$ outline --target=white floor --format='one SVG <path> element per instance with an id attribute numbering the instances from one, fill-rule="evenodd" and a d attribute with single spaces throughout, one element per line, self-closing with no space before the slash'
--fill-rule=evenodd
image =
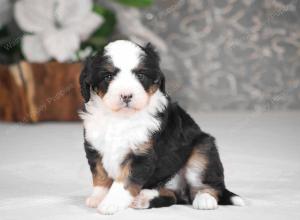
<path id="1" fill-rule="evenodd" d="M 36 125 L 0 124 L 0 220 L 40 220 L 44 219 L 61 220 L 120 219 L 164 220 L 185 219 L 205 220 L 214 219 L 300 219 L 300 113 L 293 113 L 253 113 L 193 114 L 204 130 L 210 132 L 216 137 L 225 169 L 226 180 L 228 188 L 244 197 L 247 202 L 247 207 L 221 207 L 213 211 L 204 211 L 194 210 L 189 206 L 174 206 L 166 208 L 139 211 L 130 209 L 112 216 L 101 216 L 93 209 L 86 208 L 84 204 L 85 198 L 91 191 L 91 179 L 82 144 L 82 126 L 77 123 L 45 123 Z"/>

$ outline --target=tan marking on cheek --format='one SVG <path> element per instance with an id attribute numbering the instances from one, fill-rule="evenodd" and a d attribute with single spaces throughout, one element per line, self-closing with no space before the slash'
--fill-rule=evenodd
<path id="1" fill-rule="evenodd" d="M 97 91 L 98 96 L 102 98 L 104 97 L 105 93 L 104 93 L 101 91 Z"/>
<path id="2" fill-rule="evenodd" d="M 148 90 L 148 94 L 151 96 L 152 95 L 158 90 L 159 86 L 156 84 L 154 84 L 150 86 Z"/>
<path id="3" fill-rule="evenodd" d="M 102 164 L 101 159 L 98 159 L 96 165 L 96 171 L 97 172 L 93 173 L 93 185 L 96 186 L 100 186 L 109 188 L 112 184 L 112 179 L 109 178 Z"/>

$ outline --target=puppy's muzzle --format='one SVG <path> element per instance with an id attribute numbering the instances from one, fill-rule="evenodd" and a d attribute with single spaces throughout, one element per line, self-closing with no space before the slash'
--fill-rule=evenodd
<path id="1" fill-rule="evenodd" d="M 127 107 L 131 101 L 133 97 L 133 95 L 131 94 L 125 94 L 127 95 L 123 94 L 120 96 L 122 102 L 126 104 Z"/>

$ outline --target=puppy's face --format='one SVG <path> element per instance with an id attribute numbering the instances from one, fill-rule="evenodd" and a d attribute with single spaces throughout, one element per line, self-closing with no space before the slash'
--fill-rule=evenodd
<path id="1" fill-rule="evenodd" d="M 153 94 L 157 92 L 158 90 L 164 93 L 164 77 L 159 67 L 159 58 L 152 46 L 148 43 L 145 47 L 141 47 L 129 41 L 117 41 L 107 45 L 104 49 L 103 54 L 93 57 L 88 60 L 80 78 L 81 86 L 81 90 L 86 102 L 88 102 L 90 98 L 90 92 L 91 90 L 97 94 L 107 108 L 112 111 L 118 113 L 134 113 L 143 109 L 147 106 Z"/>

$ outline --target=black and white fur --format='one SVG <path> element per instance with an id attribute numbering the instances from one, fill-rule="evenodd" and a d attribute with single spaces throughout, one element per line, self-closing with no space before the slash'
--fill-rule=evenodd
<path id="1" fill-rule="evenodd" d="M 203 132 L 194 121 L 177 103 L 173 103 L 165 90 L 165 78 L 159 67 L 159 56 L 150 43 L 143 47 L 131 42 L 120 40 L 108 44 L 102 53 L 88 59 L 80 77 L 81 90 L 85 101 L 84 110 L 79 114 L 83 120 L 86 155 L 94 178 L 94 192 L 87 200 L 87 205 L 91 207 L 97 207 L 101 214 L 112 214 L 128 207 L 145 208 L 169 206 L 173 204 L 192 204 L 195 209 L 215 209 L 219 205 L 243 205 L 244 203 L 242 199 L 225 188 L 223 169 L 214 138 L 208 134 Z M 128 173 L 123 177 L 124 170 Z M 105 179 L 105 185 L 101 180 Z"/>

